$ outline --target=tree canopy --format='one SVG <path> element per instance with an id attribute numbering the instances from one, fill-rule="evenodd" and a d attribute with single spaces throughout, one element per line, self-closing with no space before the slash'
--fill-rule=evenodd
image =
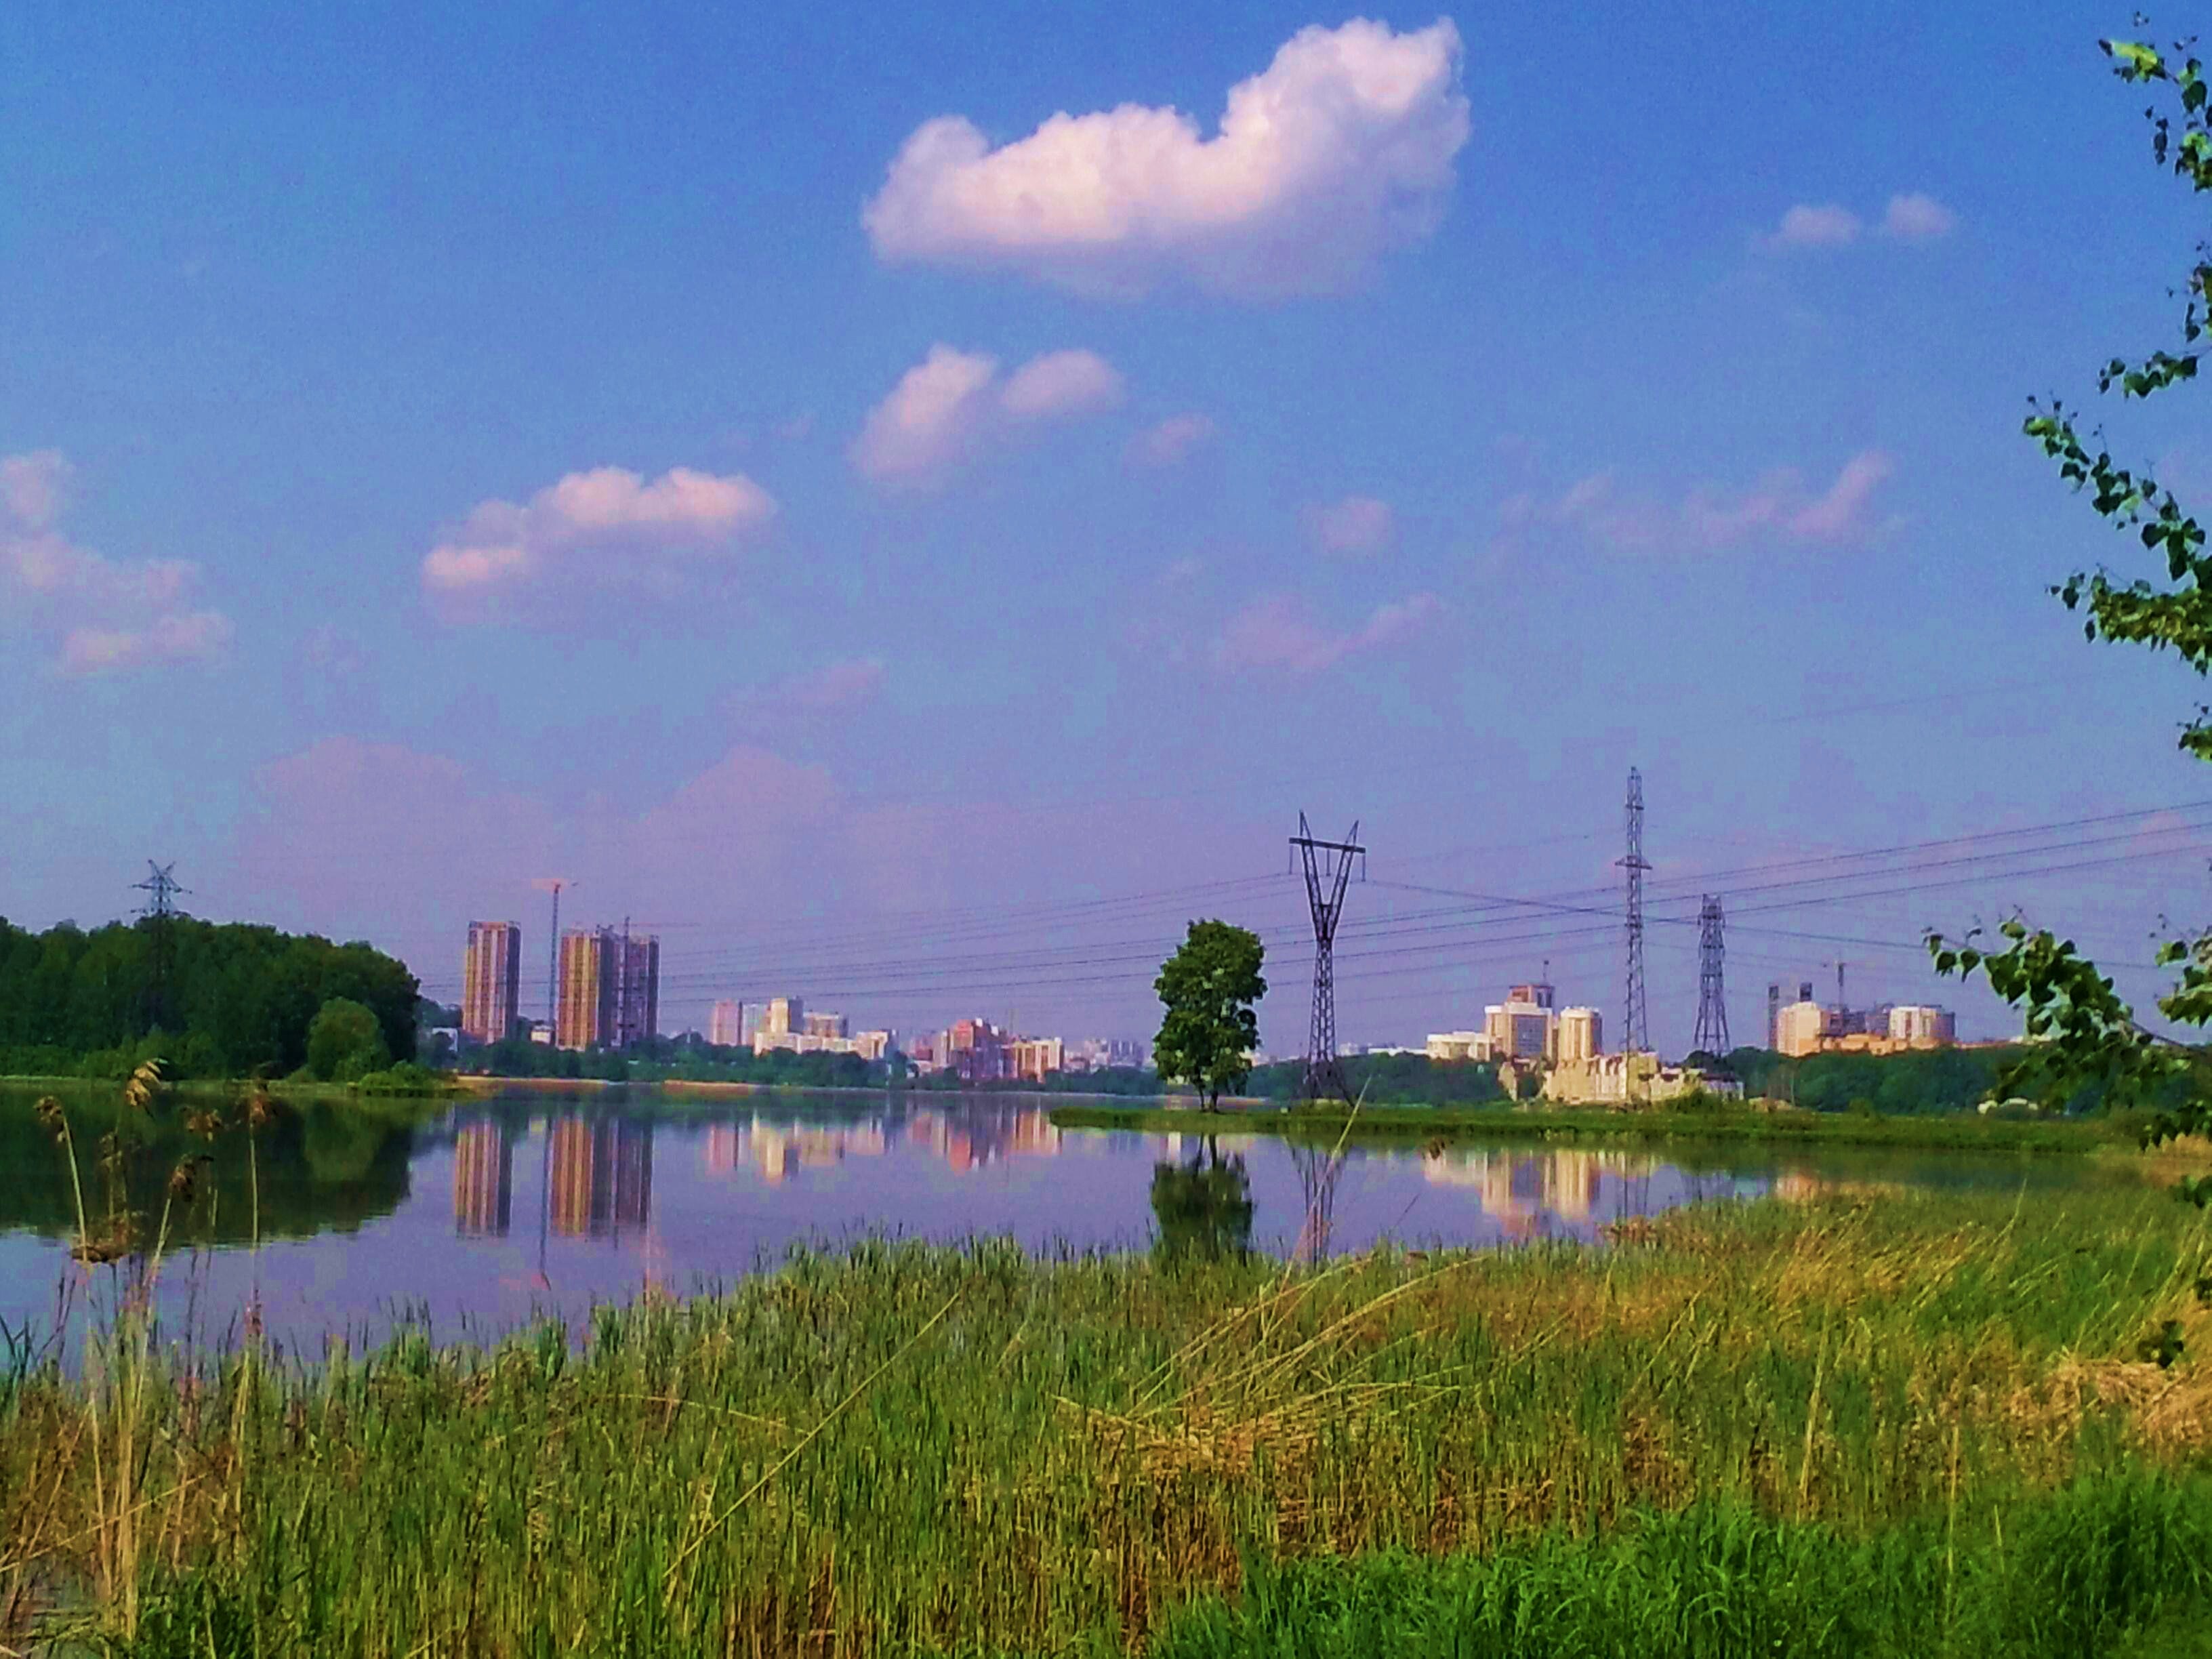
<path id="1" fill-rule="evenodd" d="M 1154 985 L 1165 1012 L 1154 1046 L 1155 1066 L 1162 1079 L 1187 1082 L 1203 1097 L 1206 1110 L 1217 1110 L 1219 1096 L 1237 1087 L 1249 1074 L 1259 1037 L 1254 1006 L 1267 989 L 1261 971 L 1265 948 L 1255 933 L 1223 921 L 1191 921 L 1184 942 L 1163 965 Z"/>
<path id="2" fill-rule="evenodd" d="M 2161 1107 L 2150 1134 L 2159 1139 L 2212 1127 L 2204 1092 L 2190 1085 L 2199 1051 L 2147 1028 L 2075 944 L 2014 915 L 1999 927 L 2003 944 L 1992 950 L 1974 933 L 1956 940 L 1931 933 L 1928 945 L 1939 972 L 1969 976 L 1978 971 L 2005 1001 L 2025 1009 L 2029 1048 L 2002 1078 L 2004 1090 L 2056 1101 L 2094 1085 L 2110 1105 Z M 2212 671 L 2212 564 L 2203 525 L 2152 471 L 2116 464 L 2100 429 L 2083 434 L 2075 412 L 2056 400 L 2033 402 L 2023 428 L 2096 514 L 2136 541 L 2154 561 L 2153 575 L 2077 570 L 2050 590 L 2069 610 L 2082 614 L 2085 637 L 2171 650 L 2201 678 Z M 2156 100 L 2146 111 L 2154 161 L 2198 198 L 2212 190 L 2212 88 L 2186 44 L 2164 52 L 2142 41 L 2101 42 L 2119 80 L 2149 89 Z M 2099 391 L 2126 401 L 2155 396 L 2196 380 L 2212 322 L 2212 245 L 2202 240 L 2173 296 L 2182 303 L 2178 342 L 2135 360 L 2115 356 L 2099 370 Z M 2212 1019 L 2212 930 L 2162 944 L 2157 958 L 2181 973 L 2157 1007 L 2174 1024 L 2199 1028 Z M 2201 759 L 2212 760 L 2212 709 L 2201 705 L 2179 730 L 2179 746 Z M 2183 1193 L 2201 1204 L 2212 1202 L 2212 1176 L 2184 1183 Z"/>
<path id="3" fill-rule="evenodd" d="M 159 1054 L 184 1076 L 244 1076 L 258 1070 L 288 1075 L 307 1062 L 309 1026 L 326 1002 L 343 997 L 370 1011 L 387 1053 L 403 1058 L 414 1055 L 417 982 L 404 964 L 363 943 L 340 944 L 257 925 L 217 924 L 181 915 L 169 921 L 166 1001 L 173 1029 L 149 1033 L 148 1023 L 155 924 L 147 920 L 112 923 L 88 931 L 67 921 L 36 934 L 0 921 L 0 1074 L 124 1076 L 138 1060 Z"/>

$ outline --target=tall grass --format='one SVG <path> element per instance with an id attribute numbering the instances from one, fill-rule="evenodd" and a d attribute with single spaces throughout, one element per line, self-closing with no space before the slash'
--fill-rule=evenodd
<path id="1" fill-rule="evenodd" d="M 1654 1598 L 1723 1608 L 1738 1582 L 1768 1598 L 1708 1641 L 1688 1612 L 1674 1653 L 1797 1651 L 1729 1644 L 1867 1611 L 1829 1593 L 1856 1572 L 1893 1568 L 1929 1642 L 2102 1595 L 2122 1624 L 2158 1610 L 2135 1586 L 2203 1556 L 2204 1485 L 2180 1478 L 2212 1457 L 2212 1321 L 2194 1288 L 2212 1267 L 2205 1218 L 2160 1194 L 2094 1192 L 2054 1200 L 1891 1195 L 1680 1211 L 1604 1249 L 1546 1245 L 1494 1255 L 1378 1253 L 1308 1270 L 1231 1257 L 1170 1267 L 1139 1256 L 1036 1260 L 995 1242 L 951 1249 L 871 1242 L 837 1256 L 807 1253 L 726 1296 L 599 1311 L 580 1349 L 552 1325 L 484 1347 L 435 1348 L 421 1331 L 310 1367 L 235 1353 L 201 1366 L 149 1362 L 139 1446 L 137 1651 L 209 1653 L 1044 1653 L 1152 1644 L 1163 1654 L 1354 1652 L 1263 1642 L 1298 1597 L 1379 1596 L 1513 1613 L 1516 1648 L 1480 1633 L 1377 1651 L 1607 1653 L 1603 1632 L 1650 1628 Z M 26 1380 L 0 1429 L 0 1575 L 35 1555 L 97 1582 L 90 1540 L 113 1504 L 88 1455 L 96 1393 L 50 1375 Z M 2019 1652 L 2075 1652 L 2075 1625 L 2002 1630 Z M 2170 1367 L 2134 1355 L 2171 1320 L 2185 1346 Z M 2064 1524 L 2104 1552 L 2028 1547 L 2035 1528 Z M 116 1584 L 96 1613 L 122 1633 Z"/>

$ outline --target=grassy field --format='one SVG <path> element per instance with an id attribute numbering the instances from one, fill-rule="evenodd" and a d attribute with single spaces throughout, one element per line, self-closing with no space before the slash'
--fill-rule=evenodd
<path id="1" fill-rule="evenodd" d="M 2040 1121 L 1967 1115 L 1887 1115 L 1793 1110 L 1755 1111 L 1737 1105 L 1717 1109 L 1621 1111 L 1560 1108 L 1479 1108 L 1364 1107 L 1356 1112 L 1336 1107 L 1278 1110 L 1262 1104 L 1207 1115 L 1193 1107 L 1169 1107 L 1152 1103 L 1122 1105 L 1084 1103 L 1055 1107 L 1050 1115 L 1059 1128 L 1128 1129 L 1150 1133 L 1273 1133 L 1333 1142 L 1463 1138 L 1539 1142 L 1705 1141 L 1750 1145 L 1798 1145 L 2044 1153 L 2081 1152 L 2136 1145 L 2136 1129 L 2125 1119 L 2102 1117 Z"/>
<path id="2" fill-rule="evenodd" d="M 1609 1249 L 1545 1246 L 1487 1255 L 1375 1254 L 1310 1270 L 1255 1261 L 1033 1260 L 1006 1246 L 864 1245 L 842 1256 L 805 1255 L 721 1298 L 602 1311 L 586 1332 L 525 1331 L 493 1351 L 434 1349 L 420 1337 L 306 1367 L 245 1351 L 190 1364 L 125 1324 L 83 1384 L 18 1366 L 0 1382 L 0 1644 L 35 1596 L 65 1586 L 121 1652 L 144 1654 L 1984 1654 L 2179 1653 L 2212 1610 L 2212 1239 L 2204 1214 L 2147 1188 L 2050 1199 L 1832 1194 L 1807 1204 L 1702 1208 L 1632 1224 Z"/>

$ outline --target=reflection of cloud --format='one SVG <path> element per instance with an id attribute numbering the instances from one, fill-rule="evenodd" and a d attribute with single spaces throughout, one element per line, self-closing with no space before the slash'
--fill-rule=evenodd
<path id="1" fill-rule="evenodd" d="M 1178 110 L 1129 104 L 1085 115 L 1056 114 L 1028 136 L 994 149 L 977 125 L 957 114 L 927 120 L 908 138 L 861 216 L 878 258 L 1014 271 L 1082 292 L 1133 295 L 1167 280 L 1247 297 L 1338 289 L 1362 276 L 1386 248 L 1425 237 L 1441 218 L 1454 179 L 1454 158 L 1469 135 L 1468 106 L 1458 87 L 1461 39 L 1449 20 L 1400 35 L 1380 23 L 1356 19 L 1336 29 L 1304 27 L 1283 46 L 1267 70 L 1231 88 L 1218 133 L 1210 137 Z"/>

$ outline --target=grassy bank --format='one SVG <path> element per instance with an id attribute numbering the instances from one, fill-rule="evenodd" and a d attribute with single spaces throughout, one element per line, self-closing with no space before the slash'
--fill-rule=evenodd
<path id="1" fill-rule="evenodd" d="M 522 1334 L 493 1351 L 436 1350 L 418 1337 L 304 1370 L 235 1354 L 194 1369 L 155 1357 L 91 1389 L 46 1374 L 0 1382 L 0 1601 L 37 1572 L 88 1587 L 111 1623 L 135 1615 L 138 1653 L 864 1653 L 1150 1651 L 1181 1655 L 1620 1651 L 1607 1631 L 1674 1632 L 1636 1651 L 2082 1654 L 2136 1620 L 2199 1605 L 2212 1507 L 2212 1322 L 2196 1290 L 2212 1266 L 2206 1218 L 2160 1194 L 2101 1191 L 2055 1200 L 1880 1196 L 1697 1210 L 1637 1224 L 1617 1249 L 1360 1257 L 1316 1272 L 1237 1261 L 1169 1266 L 1140 1256 L 1040 1262 L 1007 1247 L 864 1246 L 842 1257 L 807 1255 L 723 1298 L 603 1312 L 578 1358 L 558 1328 Z M 118 1498 L 117 1424 L 137 1424 L 128 1504 Z"/>
<path id="2" fill-rule="evenodd" d="M 1355 1114 L 1339 1108 L 1302 1108 L 1287 1111 L 1257 1106 L 1207 1115 L 1194 1108 L 1081 1103 L 1055 1107 L 1050 1115 L 1057 1127 L 1134 1130 L 1149 1133 L 1269 1133 L 1333 1141 L 1347 1135 L 1353 1142 L 1449 1137 L 1536 1142 L 1701 1140 L 1751 1145 L 1797 1145 L 2027 1152 L 2081 1152 L 2136 1144 L 2136 1129 L 2126 1121 L 2106 1118 L 2034 1121 L 1966 1115 L 1895 1116 L 1782 1109 L 1652 1110 L 1634 1112 L 1566 1109 L 1365 1107 Z"/>

